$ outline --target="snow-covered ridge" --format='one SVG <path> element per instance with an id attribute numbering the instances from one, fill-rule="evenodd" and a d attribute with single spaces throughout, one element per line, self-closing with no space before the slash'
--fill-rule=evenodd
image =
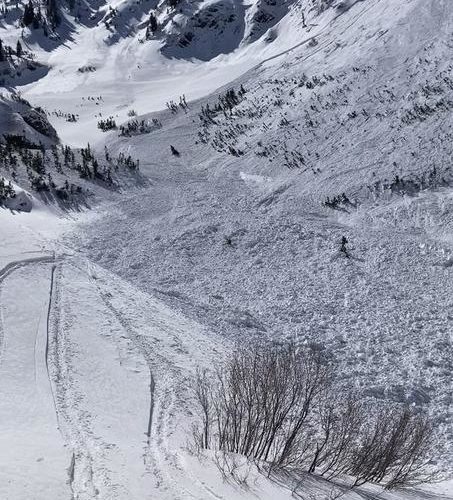
<path id="1" fill-rule="evenodd" d="M 7 135 L 20 135 L 30 142 L 38 144 L 41 143 L 48 147 L 58 142 L 57 133 L 48 120 L 45 114 L 42 110 L 34 108 L 29 103 L 16 93 L 4 90 L 0 95 L 0 111 L 2 118 L 0 122 L 0 137 Z"/>
<path id="2" fill-rule="evenodd" d="M 101 192 L 105 196 L 109 190 L 116 191 L 128 186 L 147 183 L 139 174 L 139 163 L 129 155 L 121 154 L 113 158 L 106 148 L 102 157 L 92 151 L 89 144 L 80 150 L 73 150 L 68 146 L 61 145 L 55 130 L 49 122 L 46 114 L 41 108 L 34 108 L 18 94 L 13 92 L 5 92 L 0 98 L 0 110 L 2 114 L 0 125 L 0 205 L 15 210 L 30 211 L 32 207 L 32 196 L 38 197 L 44 202 L 59 206 L 64 209 L 78 209 L 89 206 L 89 200 L 95 199 L 95 195 Z"/>
<path id="3" fill-rule="evenodd" d="M 316 21 L 317 16 L 328 9 L 343 11 L 351 7 L 354 2 L 340 2 L 336 0 L 286 0 L 279 2 L 272 0 L 255 0 L 244 2 L 237 0 L 196 0 L 144 0 L 139 2 L 128 0 L 116 0 L 109 2 L 88 1 L 50 2 L 46 7 L 27 2 L 19 3 L 6 2 L 1 16 L 4 25 L 10 32 L 5 38 L 9 43 L 16 34 L 27 44 L 40 46 L 47 51 L 60 44 L 71 40 L 75 32 L 84 30 L 104 33 L 104 42 L 109 45 L 120 42 L 129 37 L 145 44 L 158 39 L 163 54 L 167 57 L 190 58 L 209 60 L 223 53 L 229 53 L 240 47 L 257 41 L 291 12 L 298 23 L 305 28 Z M 274 34 L 266 39 L 270 44 L 276 40 Z"/>

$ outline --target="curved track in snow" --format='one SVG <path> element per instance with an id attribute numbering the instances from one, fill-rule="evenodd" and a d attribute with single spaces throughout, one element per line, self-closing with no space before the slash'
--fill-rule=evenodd
<path id="1" fill-rule="evenodd" d="M 0 368 L 0 449 L 9 451 L 0 455 L 0 498 L 15 500 L 29 499 L 46 500 L 52 494 L 56 498 L 69 498 L 69 489 L 67 483 L 66 468 L 69 462 L 68 453 L 58 428 L 51 383 L 47 368 L 47 324 L 46 320 L 51 292 L 51 269 L 48 264 L 53 262 L 53 257 L 46 255 L 11 262 L 1 271 L 2 357 Z"/>
<path id="2" fill-rule="evenodd" d="M 0 447 L 13 450 L 10 454 L 0 454 L 0 498 L 15 500 L 87 500 L 91 499 L 122 500 L 218 498 L 186 469 L 177 454 L 180 443 L 172 444 L 173 435 L 182 432 L 178 427 L 186 411 L 187 380 L 182 368 L 191 349 L 199 343 L 188 332 L 191 326 L 154 299 L 137 291 L 121 280 L 105 275 L 98 279 L 95 274 L 104 272 L 78 258 L 56 259 L 52 253 L 10 261 L 0 272 L 2 360 L 0 367 Z"/>

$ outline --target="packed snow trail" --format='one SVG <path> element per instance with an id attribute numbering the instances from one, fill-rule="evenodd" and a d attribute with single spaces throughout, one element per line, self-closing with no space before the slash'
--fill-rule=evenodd
<path id="1" fill-rule="evenodd" d="M 69 263 L 63 263 L 56 272 L 55 295 L 50 318 L 50 370 L 56 385 L 57 408 L 63 433 L 72 453 L 70 481 L 74 499 L 82 500 L 94 498 L 105 499 L 150 499 L 153 479 L 144 469 L 144 458 L 149 410 L 149 375 L 146 363 L 107 309 L 88 276 Z"/>
<path id="2" fill-rule="evenodd" d="M 3 321 L 3 354 L 0 367 L 0 451 L 0 499 L 5 500 L 47 500 L 51 498 L 70 499 L 70 491 L 67 481 L 67 469 L 70 460 L 70 456 L 59 431 L 50 381 L 48 377 L 46 358 L 47 334 L 47 324 L 46 320 L 49 304 L 51 277 L 51 266 L 37 263 L 17 267 L 3 280 L 1 292 L 1 309 Z"/>

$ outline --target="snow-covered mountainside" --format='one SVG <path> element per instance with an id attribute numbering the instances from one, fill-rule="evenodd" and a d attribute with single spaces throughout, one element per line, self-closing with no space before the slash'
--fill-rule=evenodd
<path id="1" fill-rule="evenodd" d="M 21 98 L 19 94 L 8 92 L 4 92 L 0 98 L 0 106 L 2 117 L 0 132 L 2 137 L 9 136 L 22 136 L 26 142 L 35 143 L 40 143 L 47 147 L 54 145 L 58 142 L 57 134 L 55 130 L 49 122 L 46 115 L 42 110 L 33 108 L 27 101 Z"/>
<path id="2" fill-rule="evenodd" d="M 451 498 L 453 465 L 453 183 L 451 134 L 453 102 L 453 5 L 447 0 L 185 0 L 49 1 L 42 3 L 5 2 L 0 15 L 0 192 L 0 222 L 4 236 L 0 250 L 0 499 L 109 499 L 123 500 L 335 498 Z M 439 472 L 441 483 L 406 492 L 384 492 L 375 484 L 352 490 L 311 474 L 261 474 L 260 464 L 237 456 L 227 475 L 215 451 L 194 450 L 193 429 L 197 414 L 193 387 L 196 370 L 217 368 L 233 348 L 250 342 L 289 342 L 322 353 L 335 368 L 339 395 L 354 391 L 371 406 L 392 405 L 430 416 L 436 443 L 428 467 Z"/>

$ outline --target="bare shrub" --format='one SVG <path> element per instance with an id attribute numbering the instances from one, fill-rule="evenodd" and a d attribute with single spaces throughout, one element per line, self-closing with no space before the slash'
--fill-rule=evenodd
<path id="1" fill-rule="evenodd" d="M 320 495 L 320 491 L 307 491 L 301 487 L 303 481 L 297 483 L 295 487 L 292 490 L 292 497 L 297 498 L 303 500 L 337 500 L 341 498 L 346 494 L 348 490 L 344 488 L 338 487 L 333 487 L 327 491 L 323 491 Z"/>
<path id="2" fill-rule="evenodd" d="M 300 437 L 305 431 L 305 423 L 321 395 L 327 389 L 329 378 L 329 368 L 322 360 L 322 354 L 311 352 L 307 355 L 292 346 L 271 349 L 241 350 L 236 351 L 225 367 L 217 371 L 215 388 L 210 387 L 212 413 L 212 417 L 215 422 L 215 437 L 218 448 L 241 454 L 253 459 L 266 461 L 279 467 L 297 464 L 301 457 Z M 198 384 L 205 388 L 206 378 Z M 207 403 L 199 398 L 200 404 Z"/>
<path id="3" fill-rule="evenodd" d="M 209 380 L 209 376 L 207 370 L 197 370 L 195 389 L 195 392 L 201 413 L 201 419 L 202 423 L 201 428 L 196 426 L 194 429 L 194 436 L 200 447 L 206 449 L 210 447 L 211 439 L 212 415 L 213 411 L 212 406 L 212 395 L 211 384 Z"/>
<path id="4" fill-rule="evenodd" d="M 259 469 L 270 474 L 275 470 L 295 470 L 317 474 L 329 479 L 342 475 L 352 477 L 352 488 L 370 482 L 381 484 L 388 488 L 417 485 L 432 479 L 428 466 L 432 445 L 433 430 L 427 418 L 416 414 L 413 409 L 388 407 L 383 403 L 366 404 L 352 391 L 339 391 L 334 380 L 332 366 L 322 351 L 310 349 L 304 351 L 292 345 L 278 346 L 274 345 L 260 346 L 254 345 L 237 349 L 226 363 L 213 372 L 197 371 L 195 393 L 198 404 L 199 419 L 192 436 L 200 449 L 210 448 L 222 452 L 222 462 L 217 461 L 219 470 L 226 470 L 229 476 L 234 476 L 227 454 L 240 454 L 255 462 Z"/>
<path id="5" fill-rule="evenodd" d="M 416 414 L 407 407 L 402 410 L 385 408 L 379 412 L 372 423 L 363 433 L 360 441 L 354 452 L 348 472 L 355 477 L 355 484 L 359 485 L 367 482 L 384 483 L 387 489 L 398 487 L 414 486 L 430 481 L 434 477 L 427 467 L 428 463 L 428 454 L 432 447 L 433 428 L 427 418 Z"/>
<path id="6" fill-rule="evenodd" d="M 335 397 L 331 392 L 318 408 L 318 431 L 313 454 L 307 471 L 311 473 L 316 472 L 330 479 L 348 471 L 351 455 L 367 419 L 366 411 L 355 395 L 346 395 L 346 400 L 343 395 Z"/>
<path id="7" fill-rule="evenodd" d="M 248 482 L 251 469 L 251 464 L 247 462 L 242 462 L 233 454 L 223 451 L 216 451 L 214 455 L 214 461 L 221 474 L 224 481 L 229 482 L 233 482 L 245 489 L 249 488 Z"/>

